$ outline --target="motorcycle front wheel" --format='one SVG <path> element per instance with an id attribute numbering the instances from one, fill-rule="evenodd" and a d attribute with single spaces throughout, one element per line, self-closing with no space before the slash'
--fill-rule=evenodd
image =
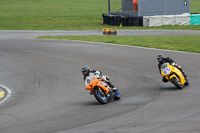
<path id="1" fill-rule="evenodd" d="M 108 101 L 108 99 L 103 89 L 99 87 L 96 87 L 94 90 L 94 95 L 97 100 L 98 101 L 102 104 L 106 104 Z"/>
<path id="2" fill-rule="evenodd" d="M 183 86 L 180 82 L 178 78 L 173 77 L 172 79 L 171 79 L 173 83 L 177 88 L 182 89 L 183 87 Z"/>

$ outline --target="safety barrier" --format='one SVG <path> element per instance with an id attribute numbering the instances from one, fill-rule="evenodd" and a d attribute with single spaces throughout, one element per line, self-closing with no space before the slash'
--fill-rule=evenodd
<path id="1" fill-rule="evenodd" d="M 142 26 L 147 27 L 159 26 L 168 25 L 190 25 L 190 14 L 188 13 L 184 14 L 178 15 L 164 15 L 148 16 L 144 16 L 143 19 L 143 23 L 144 25 Z"/>
<path id="2" fill-rule="evenodd" d="M 104 24 L 116 26 L 143 26 L 143 17 L 141 16 L 130 16 L 118 15 L 114 15 L 102 14 L 103 21 L 102 23 Z"/>
<path id="3" fill-rule="evenodd" d="M 193 25 L 200 25 L 200 14 L 198 13 L 194 14 L 191 14 L 190 18 L 191 18 L 190 24 Z"/>
<path id="4" fill-rule="evenodd" d="M 118 26 L 137 26 L 150 27 L 154 26 L 171 25 L 200 25 L 200 14 L 198 13 L 194 14 L 184 13 L 185 14 L 169 15 L 164 15 L 146 16 L 132 16 L 118 15 L 102 14 L 103 20 L 101 23 L 105 25 L 105 24 L 109 25 Z"/>

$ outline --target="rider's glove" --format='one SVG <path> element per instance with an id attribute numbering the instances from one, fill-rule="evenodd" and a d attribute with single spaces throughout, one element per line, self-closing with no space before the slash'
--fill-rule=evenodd
<path id="1" fill-rule="evenodd" d="M 108 79 L 106 75 L 101 78 L 106 82 L 109 82 L 109 77 Z"/>
<path id="2" fill-rule="evenodd" d="M 171 65 L 175 67 L 179 67 L 177 66 L 179 65 L 174 62 L 172 62 Z"/>
<path id="3" fill-rule="evenodd" d="M 176 66 L 174 65 L 177 63 L 173 62 L 171 64 L 172 66 Z"/>

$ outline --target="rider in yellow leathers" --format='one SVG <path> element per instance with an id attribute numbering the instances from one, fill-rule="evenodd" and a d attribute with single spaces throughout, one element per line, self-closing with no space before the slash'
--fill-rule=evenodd
<path id="1" fill-rule="evenodd" d="M 186 80 L 187 83 L 188 81 L 187 76 L 185 71 L 183 70 L 181 66 L 176 63 L 175 60 L 174 60 L 169 57 L 164 57 L 164 55 L 162 54 L 158 54 L 157 57 L 157 59 L 159 63 L 158 64 L 159 71 L 161 74 L 161 66 L 162 64 L 167 62 L 171 65 L 177 68 L 182 72 L 184 77 Z M 164 76 L 162 80 L 164 82 L 168 82 L 168 81 Z"/>

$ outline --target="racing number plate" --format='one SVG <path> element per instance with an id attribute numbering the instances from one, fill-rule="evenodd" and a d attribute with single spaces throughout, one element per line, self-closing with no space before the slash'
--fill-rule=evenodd
<path id="1" fill-rule="evenodd" d="M 164 74 L 167 75 L 171 72 L 171 70 L 168 66 L 165 70 L 164 68 Z"/>

